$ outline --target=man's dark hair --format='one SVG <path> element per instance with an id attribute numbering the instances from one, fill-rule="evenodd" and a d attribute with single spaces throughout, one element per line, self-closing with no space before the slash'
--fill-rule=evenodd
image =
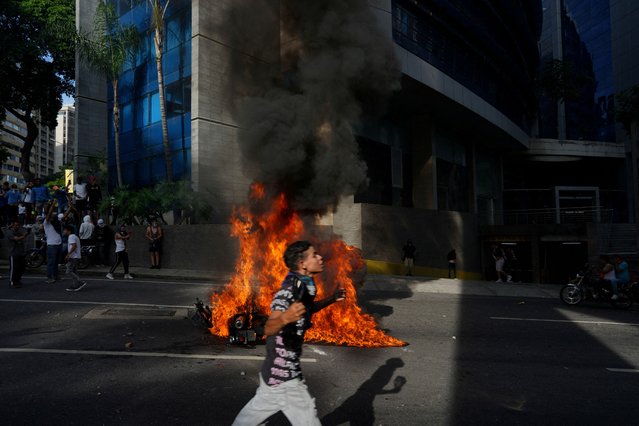
<path id="1" fill-rule="evenodd" d="M 70 231 L 72 234 L 75 230 L 75 228 L 70 224 L 65 224 L 63 227 L 63 229 Z"/>
<path id="2" fill-rule="evenodd" d="M 298 262 L 304 258 L 304 253 L 313 245 L 308 241 L 304 240 L 302 241 L 297 241 L 289 245 L 286 249 L 283 257 L 286 265 L 289 269 L 293 271 L 297 270 L 298 266 Z"/>

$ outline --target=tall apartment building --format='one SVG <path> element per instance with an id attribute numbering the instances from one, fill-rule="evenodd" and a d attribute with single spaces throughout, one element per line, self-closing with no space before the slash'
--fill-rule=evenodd
<path id="1" fill-rule="evenodd" d="M 75 159 L 76 153 L 75 128 L 75 107 L 72 105 L 64 105 L 57 115 L 57 126 L 55 132 L 55 153 L 54 166 L 57 172 L 61 166 L 73 164 Z"/>
<path id="2" fill-rule="evenodd" d="M 39 126 L 39 136 L 34 143 L 31 153 L 31 171 L 37 176 L 42 177 L 49 176 L 57 171 L 54 164 L 55 131 L 45 126 Z M 21 185 L 25 183 L 24 179 L 21 172 L 20 160 L 23 141 L 15 136 L 0 131 L 0 138 L 2 145 L 9 151 L 9 157 L 0 169 L 0 180 Z M 5 120 L 5 125 L 15 131 L 25 135 L 27 132 L 21 121 L 17 119 L 7 111 L 7 116 Z"/>
<path id="3" fill-rule="evenodd" d="M 0 139 L 3 147 L 8 151 L 9 155 L 8 160 L 4 162 L 0 168 L 0 181 L 2 182 L 6 181 L 12 183 L 22 183 L 23 179 L 20 170 L 20 151 L 23 145 L 22 140 L 13 135 L 0 131 Z M 27 131 L 23 123 L 9 112 L 7 112 L 4 124 L 7 128 L 26 136 Z"/>

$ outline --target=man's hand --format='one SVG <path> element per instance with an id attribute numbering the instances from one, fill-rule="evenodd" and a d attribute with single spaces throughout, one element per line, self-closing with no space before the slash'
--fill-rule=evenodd
<path id="1" fill-rule="evenodd" d="M 283 323 L 288 324 L 296 322 L 303 317 L 306 311 L 305 307 L 302 303 L 298 301 L 291 304 L 287 311 L 283 312 L 282 317 Z"/>
<path id="2" fill-rule="evenodd" d="M 336 288 L 334 295 L 333 294 L 333 299 L 336 301 L 340 301 L 345 300 L 346 296 L 346 290 L 342 288 L 338 288 L 337 290 Z"/>

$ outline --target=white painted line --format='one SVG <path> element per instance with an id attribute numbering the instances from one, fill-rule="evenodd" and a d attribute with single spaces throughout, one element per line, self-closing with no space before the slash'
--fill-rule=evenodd
<path id="1" fill-rule="evenodd" d="M 150 304 L 133 303 L 111 302 L 80 301 L 68 300 L 49 300 L 27 299 L 0 299 L 0 302 L 15 303 L 36 303 L 59 304 L 75 304 L 96 305 L 119 306 L 144 307 L 170 308 L 181 309 L 190 309 L 194 308 L 194 305 L 185 306 L 179 305 Z"/>
<path id="2" fill-rule="evenodd" d="M 526 318 L 497 317 L 490 317 L 491 320 L 516 321 L 542 322 L 561 323 L 593 324 L 596 325 L 610 325 L 633 326 L 639 326 L 639 323 L 631 323 L 615 322 L 599 321 L 577 320 L 562 320 L 548 319 Z"/>
<path id="3" fill-rule="evenodd" d="M 624 373 L 639 373 L 639 369 L 627 369 L 611 368 L 607 368 L 605 369 L 611 372 Z"/>
<path id="4" fill-rule="evenodd" d="M 98 278 L 90 275 L 82 277 L 88 281 L 93 282 L 110 282 L 115 283 L 138 284 L 152 284 L 156 285 L 159 284 L 182 285 L 205 286 L 210 286 L 217 287 L 226 285 L 230 279 L 218 280 L 223 282 L 210 282 L 198 280 L 199 281 L 190 281 L 186 280 L 178 281 L 167 281 L 160 278 L 156 280 L 152 280 L 148 278 L 144 278 L 131 280 L 126 280 L 117 278 L 113 280 L 110 280 L 106 278 Z M 43 276 L 33 276 L 30 275 L 22 277 L 25 278 L 38 280 L 43 280 Z"/>
<path id="5" fill-rule="evenodd" d="M 217 355 L 195 354 L 162 353 L 158 352 L 137 352 L 115 351 L 79 350 L 55 349 L 19 348 L 0 348 L 0 353 L 30 353 L 53 354 L 91 355 L 104 356 L 150 357 L 167 358 L 201 359 L 210 360 L 235 360 L 258 361 L 262 361 L 266 358 L 262 356 L 238 355 Z M 314 363 L 318 360 L 314 358 L 301 358 L 302 362 Z"/>

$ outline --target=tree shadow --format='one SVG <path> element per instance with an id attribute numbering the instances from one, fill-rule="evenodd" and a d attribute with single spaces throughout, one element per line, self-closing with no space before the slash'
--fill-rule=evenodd
<path id="1" fill-rule="evenodd" d="M 373 403 L 377 395 L 399 393 L 406 382 L 406 378 L 402 376 L 397 376 L 394 381 L 392 389 L 383 389 L 389 383 L 397 368 L 403 367 L 405 362 L 400 358 L 390 358 L 374 372 L 372 376 L 361 385 L 354 394 L 345 400 L 343 404 L 338 407 L 332 412 L 324 416 L 321 421 L 324 426 L 338 425 L 346 423 L 353 425 L 373 425 L 375 420 Z"/>

